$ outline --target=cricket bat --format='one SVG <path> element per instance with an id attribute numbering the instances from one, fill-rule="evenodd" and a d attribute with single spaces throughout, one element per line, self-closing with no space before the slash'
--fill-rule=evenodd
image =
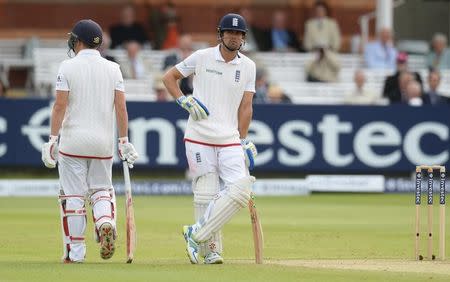
<path id="1" fill-rule="evenodd" d="M 263 233 L 261 225 L 255 204 L 254 200 L 255 198 L 253 194 L 252 194 L 248 204 L 252 225 L 253 239 L 254 241 L 255 259 L 256 264 L 262 264 L 263 262 Z"/>
<path id="2" fill-rule="evenodd" d="M 126 222 L 127 254 L 127 263 L 131 263 L 133 260 L 134 254 L 136 247 L 136 229 L 134 215 L 134 210 L 132 197 L 131 186 L 130 176 L 129 169 L 127 162 L 123 161 L 124 182 L 125 186 L 126 210 Z"/>

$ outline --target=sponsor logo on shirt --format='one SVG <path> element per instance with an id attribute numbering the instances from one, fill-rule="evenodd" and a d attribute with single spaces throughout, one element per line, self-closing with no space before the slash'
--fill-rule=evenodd
<path id="1" fill-rule="evenodd" d="M 235 82 L 239 82 L 240 80 L 240 70 L 236 70 L 235 75 Z"/>
<path id="2" fill-rule="evenodd" d="M 211 69 L 206 69 L 206 72 L 211 73 L 217 74 L 218 75 L 222 75 L 223 73 L 219 71 Z"/>

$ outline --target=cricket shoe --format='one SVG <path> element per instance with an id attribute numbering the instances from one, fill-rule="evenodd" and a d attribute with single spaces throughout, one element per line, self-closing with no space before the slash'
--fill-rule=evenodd
<path id="1" fill-rule="evenodd" d="M 192 264 L 197 264 L 199 263 L 198 256 L 198 245 L 192 237 L 195 230 L 194 226 L 193 226 L 185 225 L 187 226 L 183 226 L 183 230 L 182 233 L 186 242 L 186 251 L 189 259 Z"/>
<path id="2" fill-rule="evenodd" d="M 102 259 L 110 259 L 113 255 L 115 251 L 115 246 L 114 229 L 111 223 L 107 222 L 106 222 L 101 225 L 99 230 L 100 240 L 100 255 Z"/>
<path id="3" fill-rule="evenodd" d="M 204 264 L 223 264 L 223 260 L 224 261 L 220 254 L 216 252 L 211 252 L 206 255 L 204 259 Z"/>

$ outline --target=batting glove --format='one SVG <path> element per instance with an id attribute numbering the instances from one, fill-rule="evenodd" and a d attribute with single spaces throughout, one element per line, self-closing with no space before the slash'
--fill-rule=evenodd
<path id="1" fill-rule="evenodd" d="M 44 164 L 47 168 L 55 168 L 56 166 L 58 155 L 58 136 L 56 136 L 50 135 L 49 140 L 48 142 L 43 144 L 41 152 L 41 158 Z"/>
<path id="2" fill-rule="evenodd" d="M 254 168 L 254 161 L 258 153 L 256 147 L 253 142 L 249 141 L 245 139 L 242 139 L 241 142 L 242 147 L 244 151 L 245 159 L 246 164 L 250 171 L 251 170 Z"/>
<path id="3" fill-rule="evenodd" d="M 122 160 L 127 162 L 129 168 L 133 168 L 133 165 L 137 158 L 138 158 L 138 154 L 132 144 L 128 142 L 128 137 L 123 137 L 119 138 L 118 148 L 118 152 L 119 156 Z"/>
<path id="4" fill-rule="evenodd" d="M 192 96 L 185 96 L 183 95 L 176 99 L 176 102 L 182 107 L 189 112 L 190 116 L 196 121 L 200 120 L 205 119 L 209 116 L 209 112 L 205 105 L 202 104 L 199 100 Z"/>

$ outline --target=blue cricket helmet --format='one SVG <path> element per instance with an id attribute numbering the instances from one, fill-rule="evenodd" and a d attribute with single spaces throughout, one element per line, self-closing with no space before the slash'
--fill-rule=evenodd
<path id="1" fill-rule="evenodd" d="M 239 31 L 243 32 L 245 35 L 247 32 L 247 25 L 245 20 L 241 15 L 232 13 L 229 13 L 222 17 L 222 18 L 219 23 L 218 30 L 219 33 L 223 33 L 221 32 L 229 30 Z"/>
<path id="2" fill-rule="evenodd" d="M 74 49 L 76 39 L 81 41 L 91 48 L 95 48 L 101 45 L 102 41 L 102 30 L 99 24 L 94 21 L 90 19 L 84 19 L 77 22 L 74 26 L 70 34 L 71 35 L 68 44 L 70 49 Z"/>

